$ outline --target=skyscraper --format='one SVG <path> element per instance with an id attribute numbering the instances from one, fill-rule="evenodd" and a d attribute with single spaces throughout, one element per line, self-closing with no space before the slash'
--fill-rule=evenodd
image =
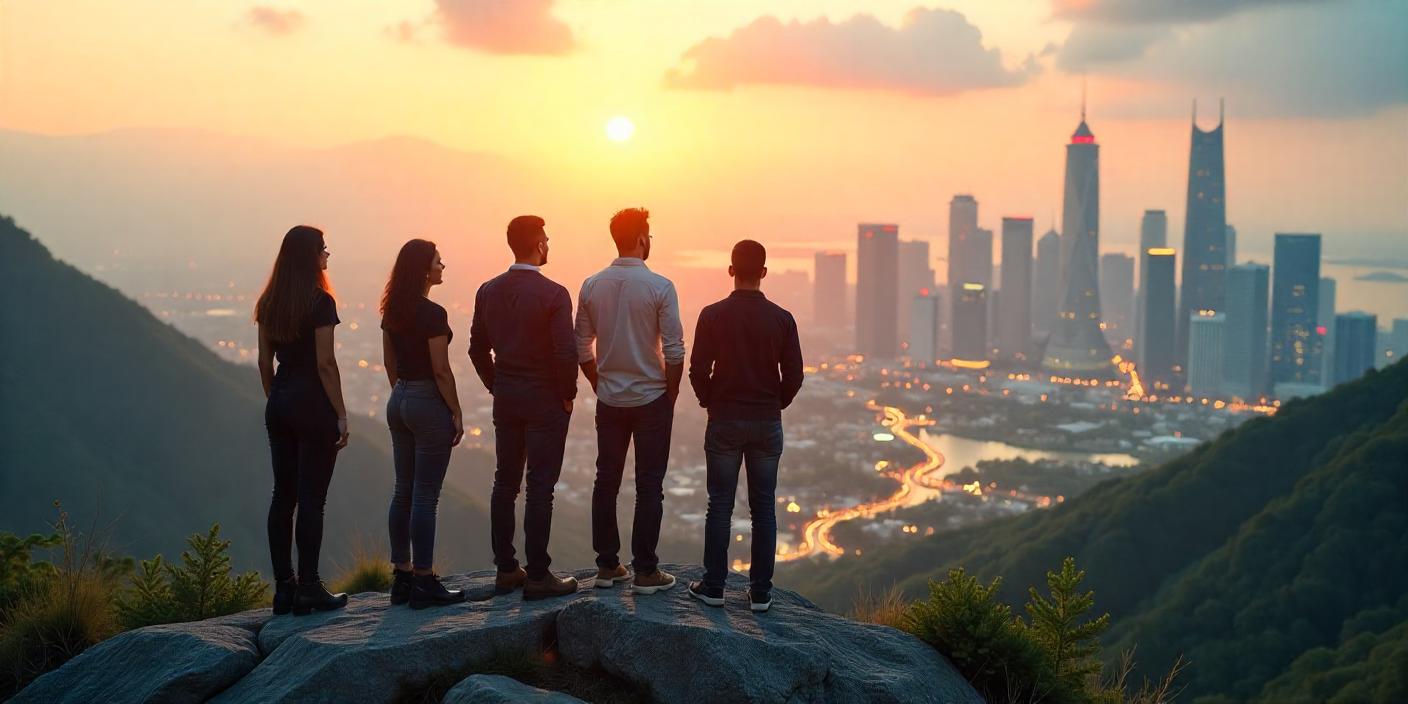
<path id="1" fill-rule="evenodd" d="M 932 365 L 938 357 L 938 343 L 940 298 L 937 290 L 923 289 L 912 299 L 910 309 L 908 355 L 913 362 Z"/>
<path id="2" fill-rule="evenodd" d="M 1223 310 L 1225 297 L 1226 235 L 1223 117 L 1220 109 L 1218 126 L 1208 132 L 1197 127 L 1195 107 L 1192 126 L 1179 313 L 1179 357 L 1182 362 L 1188 351 L 1187 327 L 1198 310 Z"/>
<path id="3" fill-rule="evenodd" d="M 1355 380 L 1374 367 L 1377 336 L 1377 319 L 1375 315 L 1358 312 L 1351 312 L 1336 315 L 1334 319 L 1335 335 L 1335 367 L 1334 384 L 1340 384 Z"/>
<path id="4" fill-rule="evenodd" d="M 813 320 L 816 325 L 837 329 L 844 328 L 846 321 L 846 254 L 842 252 L 817 252 L 814 257 L 813 298 Z"/>
<path id="5" fill-rule="evenodd" d="M 1028 356 L 1031 340 L 1032 264 L 1033 220 L 1029 217 L 1004 217 L 1002 221 L 1002 252 L 997 323 L 997 345 L 1004 357 L 1024 360 Z"/>
<path id="6" fill-rule="evenodd" d="M 1270 358 L 1271 379 L 1274 384 L 1317 385 L 1321 379 L 1320 356 L 1321 335 L 1317 330 L 1321 241 L 1319 234 L 1279 234 L 1275 235 L 1272 287 Z"/>
<path id="7" fill-rule="evenodd" d="M 1176 308 L 1176 254 L 1173 248 L 1152 248 L 1146 251 L 1146 259 L 1143 309 L 1139 315 L 1142 322 L 1141 337 L 1137 344 L 1139 355 L 1138 367 L 1150 390 L 1157 388 L 1156 383 L 1168 386 L 1174 382 L 1176 323 L 1174 319 Z"/>
<path id="8" fill-rule="evenodd" d="M 1101 315 L 1098 282 L 1099 206 L 1099 147 L 1087 123 L 1082 108 L 1082 119 L 1066 148 L 1066 160 L 1062 239 L 1064 290 L 1054 330 L 1047 342 L 1042 365 L 1048 370 L 1077 375 L 1107 376 L 1113 373 L 1112 355 L 1100 328 Z"/>
<path id="9" fill-rule="evenodd" d="M 1336 315 L 1337 283 L 1335 279 L 1328 277 L 1320 277 L 1319 285 L 1316 332 L 1319 336 L 1320 346 L 1320 383 L 1326 388 L 1333 386 L 1336 375 Z"/>
<path id="10" fill-rule="evenodd" d="M 902 240 L 898 242 L 899 270 L 898 295 L 897 297 L 898 319 L 902 323 L 901 342 L 910 342 L 909 331 L 910 309 L 921 289 L 934 289 L 934 271 L 930 267 L 930 249 L 928 241 L 918 240 Z"/>
<path id="11" fill-rule="evenodd" d="M 1061 296 L 1063 289 L 1060 276 L 1060 235 L 1053 229 L 1045 233 L 1037 242 L 1037 256 L 1033 289 L 1033 326 L 1038 337 L 1047 337 L 1054 330 Z"/>
<path id="12" fill-rule="evenodd" d="M 1268 318 L 1268 304 L 1270 267 L 1260 264 L 1245 264 L 1231 267 L 1228 271 L 1226 306 L 1226 329 L 1224 379 L 1226 394 L 1246 399 L 1255 399 L 1266 393 L 1266 381 Z"/>
<path id="13" fill-rule="evenodd" d="M 1134 337 L 1132 322 L 1134 307 L 1134 259 L 1122 253 L 1108 253 L 1100 256 L 1099 281 L 1105 337 L 1118 347 L 1122 345 L 1123 341 Z"/>
<path id="14" fill-rule="evenodd" d="M 1408 356 L 1408 319 L 1399 318 L 1392 321 L 1389 344 L 1387 344 L 1392 354 L 1392 361 L 1400 360 Z"/>
<path id="15" fill-rule="evenodd" d="M 958 194 L 951 199 L 949 213 L 949 230 L 947 275 L 946 284 L 951 291 L 958 289 L 964 281 L 978 281 L 986 284 L 985 278 L 978 276 L 974 253 L 977 248 L 974 238 L 977 232 L 978 203 L 972 195 Z"/>
<path id="16" fill-rule="evenodd" d="M 1236 264 L 1237 238 L 1237 230 L 1232 224 L 1227 224 L 1225 232 L 1225 248 L 1226 256 L 1225 265 L 1228 269 Z"/>
<path id="17" fill-rule="evenodd" d="M 856 348 L 863 355 L 880 359 L 894 359 L 898 353 L 897 297 L 898 293 L 898 226 L 893 224 L 861 224 L 858 228 L 857 261 L 857 287 L 855 315 L 857 339 Z"/>
<path id="18" fill-rule="evenodd" d="M 1140 232 L 1140 248 L 1141 258 L 1150 248 L 1162 248 L 1167 247 L 1167 216 L 1164 210 L 1149 209 L 1144 211 L 1141 221 Z"/>
<path id="19" fill-rule="evenodd" d="M 1143 212 L 1140 227 L 1140 243 L 1138 251 L 1138 278 L 1134 313 L 1135 349 L 1137 355 L 1139 342 L 1144 337 L 1142 316 L 1144 308 L 1143 293 L 1145 288 L 1147 255 L 1149 249 L 1167 247 L 1167 217 L 1164 210 L 1148 209 Z"/>
<path id="20" fill-rule="evenodd" d="M 981 363 L 988 361 L 987 330 L 987 307 L 986 288 L 983 284 L 975 282 L 964 282 L 959 289 L 959 295 L 953 306 L 953 337 L 954 355 L 960 363 Z"/>
<path id="21" fill-rule="evenodd" d="M 1217 397 L 1222 395 L 1226 318 L 1225 314 L 1207 310 L 1195 311 L 1189 323 L 1190 333 L 1190 345 L 1188 371 L 1188 384 L 1191 395 L 1201 397 Z"/>

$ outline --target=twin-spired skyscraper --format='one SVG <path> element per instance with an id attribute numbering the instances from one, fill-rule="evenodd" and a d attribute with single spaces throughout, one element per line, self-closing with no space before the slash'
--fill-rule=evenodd
<path id="1" fill-rule="evenodd" d="M 1061 278 L 1065 285 L 1053 330 L 1047 342 L 1042 364 L 1047 370 L 1081 376 L 1107 376 L 1113 373 L 1112 354 L 1101 330 L 1101 315 L 1098 282 L 1099 208 L 1099 147 L 1082 111 L 1082 118 L 1067 147 L 1061 242 Z"/>

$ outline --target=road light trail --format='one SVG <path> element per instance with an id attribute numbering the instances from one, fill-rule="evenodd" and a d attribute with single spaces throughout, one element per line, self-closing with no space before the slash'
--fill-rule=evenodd
<path id="1" fill-rule="evenodd" d="M 882 423 L 893 435 L 924 453 L 925 459 L 906 468 L 896 477 L 901 486 L 892 494 L 880 500 L 842 509 L 823 509 L 804 525 L 801 542 L 797 548 L 777 555 L 778 562 L 792 561 L 822 554 L 839 557 L 846 551 L 835 542 L 831 534 L 840 523 L 863 518 L 869 518 L 919 503 L 930 498 L 942 489 L 942 482 L 930 478 L 945 462 L 943 455 L 909 430 L 913 427 L 932 425 L 933 421 L 923 418 L 910 418 L 898 408 L 870 403 L 867 408 L 885 413 Z M 735 561 L 734 569 L 746 569 L 746 563 Z"/>

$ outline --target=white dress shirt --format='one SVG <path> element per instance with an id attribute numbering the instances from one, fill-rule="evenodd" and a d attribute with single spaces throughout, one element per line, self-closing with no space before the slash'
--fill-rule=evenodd
<path id="1" fill-rule="evenodd" d="M 598 373 L 597 397 L 601 402 L 618 407 L 638 407 L 652 402 L 666 392 L 665 364 L 682 365 L 686 356 L 677 293 L 671 281 L 649 269 L 640 258 L 619 257 L 608 267 L 584 281 L 579 295 L 575 329 L 579 363 L 595 361 Z"/>

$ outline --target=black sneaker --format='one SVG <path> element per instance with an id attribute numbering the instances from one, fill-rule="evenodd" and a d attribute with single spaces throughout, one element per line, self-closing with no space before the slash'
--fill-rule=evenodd
<path id="1" fill-rule="evenodd" d="M 294 615 L 306 615 L 314 611 L 328 611 L 343 608 L 348 602 L 348 595 L 344 593 L 330 594 L 321 580 L 315 579 L 310 581 L 304 581 L 300 580 L 293 604 L 292 611 Z"/>
<path id="2" fill-rule="evenodd" d="M 393 569 L 393 582 L 390 592 L 390 603 L 393 605 L 402 605 L 410 602 L 413 583 L 413 572 Z"/>
<path id="3" fill-rule="evenodd" d="M 773 603 L 769 592 L 755 593 L 750 588 L 748 592 L 751 612 L 767 612 Z"/>
<path id="4" fill-rule="evenodd" d="M 292 578 L 276 581 L 273 599 L 273 615 L 287 615 L 292 609 L 297 591 L 298 583 L 296 579 Z"/>
<path id="5" fill-rule="evenodd" d="M 434 574 L 414 575 L 409 601 L 410 607 L 417 610 L 433 606 L 441 606 L 459 603 L 465 601 L 465 593 L 461 590 L 450 590 L 445 588 L 439 576 Z"/>
<path id="6" fill-rule="evenodd" d="M 694 581 L 689 584 L 688 591 L 689 595 L 712 607 L 722 607 L 725 603 L 723 588 L 713 588 L 704 586 L 703 581 Z"/>

